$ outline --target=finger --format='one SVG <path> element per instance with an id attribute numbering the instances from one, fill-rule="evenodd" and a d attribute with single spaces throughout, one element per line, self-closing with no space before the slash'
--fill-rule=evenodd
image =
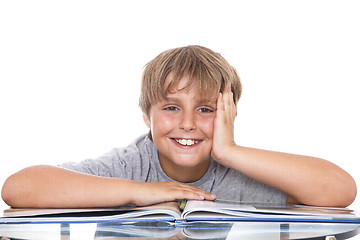
<path id="1" fill-rule="evenodd" d="M 233 98 L 233 93 L 232 91 L 229 95 L 228 104 L 229 108 L 229 112 L 232 120 L 235 118 L 236 114 L 236 108 Z"/>
<path id="2" fill-rule="evenodd" d="M 201 193 L 198 192 L 192 189 L 180 187 L 181 188 L 173 189 L 171 190 L 173 191 L 168 191 L 168 194 L 171 199 L 171 200 L 180 199 L 187 199 L 200 200 L 204 200 L 205 198 L 205 194 Z"/>
<path id="3" fill-rule="evenodd" d="M 222 106 L 225 115 L 224 115 L 227 122 L 231 122 L 234 118 L 235 115 L 236 117 L 236 113 L 235 106 L 233 100 L 233 96 L 232 92 L 228 93 L 225 93 L 223 97 L 223 108 Z"/>
<path id="4" fill-rule="evenodd" d="M 202 200 L 208 200 L 212 201 L 216 199 L 216 196 L 212 194 L 208 193 L 203 193 L 188 191 L 181 197 L 177 199 L 185 199 Z"/>
<path id="5" fill-rule="evenodd" d="M 217 111 L 217 117 L 218 117 L 225 111 L 224 107 L 224 103 L 223 94 L 221 93 L 220 92 L 217 100 L 217 108 L 216 113 Z"/>
<path id="6" fill-rule="evenodd" d="M 231 87 L 228 87 L 226 93 L 224 95 L 224 109 L 227 114 L 227 117 L 230 118 L 229 121 L 234 120 L 234 119 L 236 116 L 236 108 L 233 97 L 233 92 L 231 91 Z M 230 84 L 229 86 L 231 86 Z"/>
<path id="7" fill-rule="evenodd" d="M 217 106 L 218 104 L 217 108 L 218 108 L 221 107 L 219 108 L 223 107 L 224 102 L 222 101 L 224 101 L 223 97 L 223 93 L 219 93 L 218 99 L 217 102 Z"/>
<path id="8" fill-rule="evenodd" d="M 194 187 L 194 192 L 199 195 L 206 200 L 214 200 L 216 197 L 217 196 L 201 189 Z"/>
<path id="9" fill-rule="evenodd" d="M 227 92 L 231 92 L 231 84 L 232 83 L 228 82 L 225 87 L 225 91 Z"/>
<path id="10" fill-rule="evenodd" d="M 228 92 L 224 93 L 224 108 L 225 112 L 229 112 L 231 109 L 231 98 L 232 92 L 226 91 Z"/>
<path id="11" fill-rule="evenodd" d="M 223 94 L 225 107 L 228 107 L 225 105 L 229 105 L 230 101 L 231 99 L 232 101 L 232 94 L 231 87 L 231 83 L 227 83 L 224 90 Z"/>
<path id="12" fill-rule="evenodd" d="M 211 200 L 212 201 L 216 199 L 216 195 L 214 194 L 208 193 L 210 192 L 204 192 L 206 193 L 202 196 L 204 196 L 204 200 Z"/>
<path id="13" fill-rule="evenodd" d="M 184 197 L 188 199 L 205 200 L 215 200 L 216 198 L 216 196 L 215 195 L 201 189 L 194 186 L 189 185 L 185 184 L 183 184 L 182 187 L 185 191 L 189 191 L 185 194 L 189 194 L 188 197 Z"/>

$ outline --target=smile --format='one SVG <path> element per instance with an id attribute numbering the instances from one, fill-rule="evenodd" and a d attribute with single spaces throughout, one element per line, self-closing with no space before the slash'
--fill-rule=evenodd
<path id="1" fill-rule="evenodd" d="M 200 140 L 184 139 L 174 139 L 176 138 L 172 139 L 181 145 L 184 146 L 192 146 L 198 143 L 199 141 L 200 143 Z"/>

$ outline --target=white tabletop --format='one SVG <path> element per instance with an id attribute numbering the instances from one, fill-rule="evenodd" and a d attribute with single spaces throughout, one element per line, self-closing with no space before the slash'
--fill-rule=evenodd
<path id="1" fill-rule="evenodd" d="M 114 223 L 108 224 L 98 224 L 94 223 L 82 224 L 0 224 L 0 236 L 12 239 L 23 239 L 32 240 L 51 239 L 68 240 L 79 239 L 90 240 L 139 238 L 156 239 L 185 239 L 188 237 L 192 239 L 255 239 L 259 240 L 292 239 L 327 239 L 355 239 L 360 229 L 360 225 L 356 224 L 302 223 L 268 222 L 234 222 L 200 223 L 192 223 L 180 226 L 175 226 L 169 223 L 165 223 L 148 224 L 118 224 Z"/>

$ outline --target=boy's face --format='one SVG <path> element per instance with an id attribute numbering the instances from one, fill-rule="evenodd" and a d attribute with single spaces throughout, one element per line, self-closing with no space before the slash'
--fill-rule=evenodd
<path id="1" fill-rule="evenodd" d="M 188 77 L 183 77 L 178 84 L 167 94 L 167 98 L 153 104 L 150 110 L 149 118 L 144 118 L 147 125 L 151 130 L 153 140 L 158 149 L 160 163 L 165 173 L 174 180 L 182 181 L 195 181 L 201 178 L 206 172 L 210 162 L 211 155 L 214 121 L 216 114 L 216 95 L 211 99 L 203 100 L 196 98 L 199 96 L 198 91 L 191 86 L 183 90 L 181 90 L 188 82 Z M 168 86 L 170 74 L 165 81 L 165 87 Z M 183 176 L 184 173 L 189 173 L 189 177 Z M 182 176 L 179 176 L 180 172 Z"/>

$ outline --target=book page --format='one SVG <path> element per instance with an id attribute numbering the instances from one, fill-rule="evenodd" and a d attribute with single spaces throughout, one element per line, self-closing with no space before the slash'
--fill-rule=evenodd
<path id="1" fill-rule="evenodd" d="M 157 204 L 142 207 L 130 206 L 130 205 L 111 208 L 90 208 L 58 209 L 54 208 L 50 209 L 22 208 L 10 208 L 3 211 L 3 217 L 29 217 L 33 216 L 52 215 L 56 216 L 57 214 L 85 213 L 108 212 L 116 212 L 117 214 L 126 213 L 134 211 L 155 211 L 159 209 L 172 211 L 180 214 L 179 208 L 179 204 L 176 202 L 165 202 Z"/>
<path id="2" fill-rule="evenodd" d="M 4 217 L 0 218 L 0 224 L 21 223 L 70 223 L 74 222 L 81 223 L 106 222 L 142 222 L 157 221 L 174 222 L 175 220 L 180 218 L 180 213 L 177 202 L 168 202 L 144 207 L 122 207 L 116 208 L 72 209 L 9 209 L 4 212 Z"/>
<path id="3" fill-rule="evenodd" d="M 189 200 L 182 214 L 183 218 L 189 218 L 190 214 L 193 219 L 209 218 L 207 219 L 215 218 L 219 219 L 230 218 L 277 218 L 320 219 L 331 219 L 360 220 L 360 215 L 358 212 L 345 208 L 339 208 L 317 207 L 301 205 L 285 204 L 250 203 L 243 203 L 223 201 L 201 201 Z"/>

